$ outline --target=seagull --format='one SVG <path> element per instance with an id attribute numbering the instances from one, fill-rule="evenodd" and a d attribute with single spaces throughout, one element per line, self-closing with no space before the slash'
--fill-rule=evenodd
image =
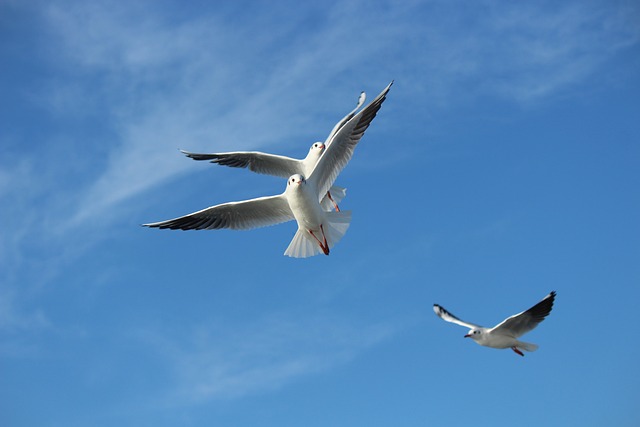
<path id="1" fill-rule="evenodd" d="M 373 101 L 337 129 L 308 177 L 301 174 L 293 174 L 288 178 L 285 190 L 282 194 L 216 205 L 175 219 L 146 224 L 142 226 L 164 229 L 196 230 L 224 228 L 246 230 L 296 220 L 299 228 L 284 254 L 291 257 L 304 258 L 323 253 L 328 256 L 331 249 L 345 234 L 350 224 L 351 218 L 351 211 L 325 211 L 320 203 L 341 171 L 349 162 L 358 143 L 381 107 L 393 82 L 393 80 Z"/>
<path id="2" fill-rule="evenodd" d="M 220 165 L 241 168 L 247 168 L 253 172 L 287 178 L 295 174 L 299 174 L 303 176 L 309 176 L 323 152 L 335 135 L 356 113 L 365 102 L 366 96 L 365 92 L 361 92 L 356 107 L 335 125 L 325 142 L 316 142 L 312 144 L 307 155 L 304 159 L 296 159 L 284 156 L 250 151 L 229 152 L 221 153 L 194 153 L 183 150 L 179 150 L 188 157 L 198 161 L 207 160 Z M 338 203 L 346 196 L 346 189 L 338 186 L 332 186 L 322 201 L 323 208 L 328 211 L 334 208 L 339 211 Z"/>
<path id="3" fill-rule="evenodd" d="M 519 341 L 517 338 L 534 329 L 551 312 L 555 298 L 556 292 L 552 291 L 539 302 L 529 309 L 515 315 L 511 316 L 493 328 L 487 328 L 474 324 L 462 321 L 439 305 L 434 303 L 434 310 L 437 315 L 445 321 L 454 323 L 471 329 L 464 337 L 471 338 L 480 345 L 500 349 L 510 348 L 520 356 L 524 356 L 521 350 L 525 350 L 531 352 L 537 350 L 538 346 L 535 344 Z"/>

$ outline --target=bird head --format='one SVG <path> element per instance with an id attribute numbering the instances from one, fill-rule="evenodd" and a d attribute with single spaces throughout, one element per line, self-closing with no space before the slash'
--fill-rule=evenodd
<path id="1" fill-rule="evenodd" d="M 323 152 L 325 148 L 325 144 L 321 142 L 316 142 L 311 146 L 310 151 L 317 151 L 320 153 L 322 153 Z"/>
<path id="2" fill-rule="evenodd" d="M 300 174 L 294 174 L 289 178 L 287 182 L 288 188 L 296 188 L 306 182 L 305 178 Z"/>
<path id="3" fill-rule="evenodd" d="M 463 336 L 466 338 L 471 338 L 475 340 L 476 340 L 481 337 L 482 331 L 478 329 L 472 329 L 465 335 Z"/>
<path id="4" fill-rule="evenodd" d="M 315 142 L 310 148 L 306 160 L 314 164 L 321 156 L 325 149 L 325 144 L 321 142 Z"/>

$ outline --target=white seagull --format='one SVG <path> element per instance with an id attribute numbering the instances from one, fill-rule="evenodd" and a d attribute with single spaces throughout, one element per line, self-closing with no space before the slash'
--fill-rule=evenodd
<path id="1" fill-rule="evenodd" d="M 347 231 L 351 218 L 351 213 L 347 211 L 325 211 L 320 203 L 340 172 L 350 160 L 357 144 L 381 107 L 393 82 L 391 82 L 372 102 L 342 125 L 334 134 L 308 177 L 298 174 L 294 174 L 288 178 L 286 189 L 282 194 L 243 201 L 220 204 L 194 213 L 170 220 L 142 225 L 149 227 L 167 229 L 195 230 L 228 228 L 233 229 L 249 229 L 281 223 L 295 219 L 298 225 L 298 230 L 285 252 L 287 256 L 302 258 L 316 255 L 321 252 L 328 256 L 331 249 Z"/>
<path id="2" fill-rule="evenodd" d="M 356 107 L 335 125 L 325 142 L 316 142 L 311 146 L 307 155 L 304 159 L 296 159 L 284 156 L 252 151 L 227 152 L 223 153 L 196 153 L 180 150 L 186 156 L 199 161 L 206 160 L 220 165 L 241 168 L 247 168 L 253 172 L 287 178 L 295 174 L 299 174 L 306 177 L 310 175 L 320 157 L 335 135 L 356 113 L 359 108 L 364 104 L 366 97 L 365 92 L 361 92 Z M 346 189 L 338 186 L 332 186 L 321 202 L 324 209 L 328 211 L 334 208 L 339 211 L 338 203 L 346 196 Z"/>
<path id="3" fill-rule="evenodd" d="M 500 349 L 510 348 L 520 356 L 524 356 L 521 350 L 525 350 L 531 352 L 537 350 L 538 346 L 535 344 L 519 341 L 519 337 L 532 330 L 551 312 L 555 298 L 556 292 L 552 291 L 545 298 L 529 309 L 508 318 L 493 328 L 486 328 L 472 323 L 464 322 L 437 304 L 434 304 L 434 310 L 437 315 L 445 321 L 457 324 L 471 329 L 464 337 L 470 337 L 480 345 Z"/>

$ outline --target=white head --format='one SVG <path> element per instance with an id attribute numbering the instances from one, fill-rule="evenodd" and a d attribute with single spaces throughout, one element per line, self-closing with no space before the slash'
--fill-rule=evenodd
<path id="1" fill-rule="evenodd" d="M 310 148 L 310 152 L 314 151 L 318 151 L 320 154 L 324 151 L 325 147 L 325 144 L 321 142 L 315 142 Z"/>
<path id="2" fill-rule="evenodd" d="M 297 188 L 301 185 L 305 184 L 306 182 L 305 178 L 302 175 L 298 174 L 294 174 L 288 178 L 287 184 L 287 188 Z"/>
<path id="3" fill-rule="evenodd" d="M 478 329 L 472 329 L 463 337 L 467 338 L 471 338 L 475 340 L 476 340 L 480 339 L 482 334 L 482 330 Z"/>
<path id="4" fill-rule="evenodd" d="M 321 142 L 315 142 L 310 148 L 306 159 L 309 160 L 309 159 L 313 159 L 312 163 L 315 165 L 315 163 L 321 156 L 325 149 L 325 144 Z M 310 173 L 310 170 L 306 172 Z"/>

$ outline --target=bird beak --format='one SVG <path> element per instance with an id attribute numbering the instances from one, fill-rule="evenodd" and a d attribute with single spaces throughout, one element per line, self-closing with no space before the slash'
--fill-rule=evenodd
<path id="1" fill-rule="evenodd" d="M 472 336 L 470 334 L 466 334 L 465 336 L 464 334 L 464 338 L 467 338 Z"/>

